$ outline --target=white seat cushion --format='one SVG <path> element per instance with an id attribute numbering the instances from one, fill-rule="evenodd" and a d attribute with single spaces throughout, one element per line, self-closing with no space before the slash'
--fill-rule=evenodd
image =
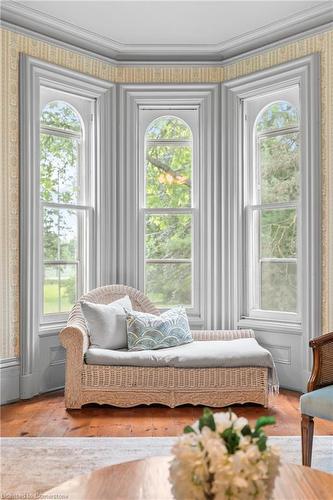
<path id="1" fill-rule="evenodd" d="M 161 367 L 198 368 L 223 367 L 262 366 L 261 367 L 273 368 L 274 364 L 270 352 L 260 346 L 254 338 L 246 338 L 227 341 L 197 341 L 184 345 L 156 350 L 134 351 L 122 350 L 114 350 L 94 348 L 89 348 L 86 353 L 85 359 L 87 364 L 100 365 L 123 366 L 141 366 L 150 367 L 157 366 Z"/>

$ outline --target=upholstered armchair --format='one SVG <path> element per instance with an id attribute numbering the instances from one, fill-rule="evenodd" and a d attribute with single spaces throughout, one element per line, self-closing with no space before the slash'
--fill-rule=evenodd
<path id="1" fill-rule="evenodd" d="M 310 341 L 309 345 L 313 350 L 313 366 L 312 371 L 307 388 L 308 392 L 301 396 L 301 406 L 302 420 L 301 424 L 302 440 L 302 464 L 311 467 L 313 433 L 314 423 L 313 418 L 316 417 L 333 421 L 333 332 L 320 336 Z"/>

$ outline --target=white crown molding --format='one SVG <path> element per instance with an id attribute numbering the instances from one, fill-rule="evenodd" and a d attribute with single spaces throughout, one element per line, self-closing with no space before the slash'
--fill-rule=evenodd
<path id="1" fill-rule="evenodd" d="M 333 11 L 331 2 L 326 2 L 297 14 L 228 40 L 217 44 L 125 44 L 40 12 L 17 2 L 10 0 L 2 3 L 1 17 L 4 22 L 38 33 L 43 36 L 50 37 L 62 42 L 96 54 L 113 62 L 126 64 L 138 62 L 151 63 L 155 62 L 184 63 L 195 63 L 203 59 L 207 63 L 218 63 L 253 50 L 258 50 L 269 44 L 278 42 L 279 40 L 297 35 L 304 35 L 305 31 L 320 27 L 333 21 Z"/>
<path id="2" fill-rule="evenodd" d="M 0 19 L 0 27 L 19 34 L 22 34 L 67 50 L 74 51 L 86 56 L 105 62 L 115 67 L 145 67 L 149 66 L 166 67 L 188 66 L 193 67 L 201 67 L 205 66 L 212 67 L 220 67 L 235 63 L 246 58 L 280 47 L 286 44 L 301 40 L 320 33 L 325 33 L 333 28 L 332 22 L 305 31 L 299 34 L 283 38 L 275 42 L 263 46 L 259 48 L 243 52 L 236 56 L 224 59 L 223 61 L 211 61 L 203 60 L 189 61 L 183 60 L 171 61 L 150 61 L 143 60 L 131 61 L 117 60 L 101 55 L 97 52 L 82 48 L 76 45 L 64 42 L 47 35 L 43 35 L 35 31 L 4 21 Z"/>
<path id="3" fill-rule="evenodd" d="M 239 36 L 233 38 L 218 45 L 219 58 L 223 61 L 227 58 L 232 58 L 246 52 L 254 50 L 261 50 L 263 46 L 272 44 L 284 38 L 288 38 L 296 35 L 303 35 L 304 31 L 319 27 L 333 21 L 333 11 L 331 2 L 326 2 L 321 5 L 305 10 L 297 14 L 293 15 Z"/>

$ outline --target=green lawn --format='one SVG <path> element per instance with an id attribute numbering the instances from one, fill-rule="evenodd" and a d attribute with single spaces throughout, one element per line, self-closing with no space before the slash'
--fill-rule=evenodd
<path id="1" fill-rule="evenodd" d="M 65 285 L 61 286 L 60 291 L 60 308 L 59 305 L 59 292 L 58 283 L 57 282 L 53 283 L 48 283 L 44 285 L 44 314 L 57 313 L 62 312 L 66 312 L 70 311 L 73 305 L 68 293 L 68 289 Z"/>

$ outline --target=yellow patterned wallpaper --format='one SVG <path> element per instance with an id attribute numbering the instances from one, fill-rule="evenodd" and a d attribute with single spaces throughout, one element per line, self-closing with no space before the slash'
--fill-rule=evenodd
<path id="1" fill-rule="evenodd" d="M 317 52 L 321 54 L 321 119 L 322 123 L 321 142 L 322 205 L 322 271 L 323 275 L 322 296 L 322 318 L 323 332 L 333 329 L 333 198 L 332 131 L 333 101 L 332 75 L 333 69 L 333 31 L 325 32 L 248 57 L 237 62 L 216 67 L 193 67 L 189 66 L 163 67 L 150 66 L 145 67 L 127 66 L 118 67 L 95 58 L 23 35 L 1 28 L 1 69 L 2 73 L 1 86 L 1 159 L 0 186 L 1 192 L 0 207 L 1 211 L 0 244 L 1 335 L 0 354 L 5 358 L 17 355 L 19 350 L 19 159 L 19 56 L 21 52 L 53 63 L 103 79 L 118 83 L 208 83 L 225 81 Z"/>

